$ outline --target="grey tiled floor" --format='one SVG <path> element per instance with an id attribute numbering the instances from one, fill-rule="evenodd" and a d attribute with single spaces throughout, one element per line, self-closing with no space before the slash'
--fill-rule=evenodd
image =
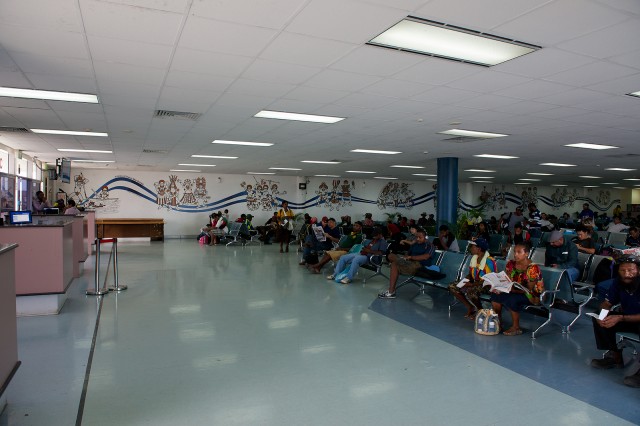
<path id="1" fill-rule="evenodd" d="M 568 337 L 549 327 L 535 342 L 525 335 L 512 338 L 476 336 L 460 311 L 447 312 L 448 296 L 440 291 L 418 296 L 413 289 L 403 288 L 393 302 L 376 300 L 377 291 L 386 286 L 385 278 L 377 277 L 363 285 L 360 276 L 349 286 L 332 283 L 299 267 L 296 253 L 278 254 L 278 246 L 248 247 L 203 247 L 190 240 L 170 240 L 163 243 L 125 243 L 120 246 L 120 278 L 130 289 L 104 298 L 82 419 L 84 425 L 497 425 L 530 424 L 587 425 L 639 423 L 640 415 L 626 401 L 638 401 L 640 391 L 622 386 L 622 372 L 592 372 L 587 359 L 597 355 L 586 322 Z M 97 312 L 97 299 L 83 296 L 83 290 L 92 282 L 93 264 L 88 261 L 82 278 L 72 284 L 70 299 L 59 316 L 19 319 L 19 353 L 23 364 L 8 391 L 9 406 L 0 417 L 0 425 L 66 425 L 75 424 Z"/>

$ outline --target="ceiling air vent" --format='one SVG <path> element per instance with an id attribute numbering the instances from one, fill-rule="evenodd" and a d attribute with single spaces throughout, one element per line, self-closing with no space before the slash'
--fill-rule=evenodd
<path id="1" fill-rule="evenodd" d="M 154 111 L 154 117 L 163 118 L 174 118 L 184 120 L 196 121 L 201 117 L 202 113 L 186 112 L 177 111 L 159 110 Z"/>
<path id="2" fill-rule="evenodd" d="M 142 151 L 143 153 L 156 154 L 167 154 L 168 152 L 167 150 L 153 149 L 143 149 Z"/>
<path id="3" fill-rule="evenodd" d="M 25 128 L 13 127 L 4 127 L 0 126 L 0 132 L 4 132 L 21 133 L 27 133 L 30 131 L 29 130 Z"/>

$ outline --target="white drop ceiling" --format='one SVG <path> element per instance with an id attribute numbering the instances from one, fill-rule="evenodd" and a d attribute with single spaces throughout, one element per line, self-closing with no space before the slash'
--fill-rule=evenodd
<path id="1" fill-rule="evenodd" d="M 462 183 L 478 173 L 462 171 L 469 168 L 498 170 L 493 181 L 510 184 L 532 172 L 550 172 L 555 176 L 540 176 L 539 186 L 557 183 L 598 185 L 597 179 L 581 179 L 579 175 L 601 176 L 601 182 L 623 182 L 623 178 L 640 177 L 640 172 L 604 171 L 608 167 L 639 168 L 640 99 L 625 95 L 640 89 L 640 2 L 625 0 L 360 0 L 19 0 L 0 0 L 0 86 L 98 94 L 101 103 L 97 105 L 0 97 L 0 126 L 109 132 L 108 138 L 0 132 L 0 142 L 49 162 L 62 155 L 57 148 L 113 150 L 113 154 L 76 154 L 69 157 L 116 161 L 104 169 L 169 171 L 180 163 L 209 163 L 217 166 L 200 169 L 208 173 L 266 172 L 271 167 L 299 168 L 303 171 L 276 171 L 280 175 L 347 174 L 345 170 L 363 170 L 404 179 L 421 179 L 411 173 L 435 173 L 437 157 L 459 157 Z M 480 31 L 541 46 L 537 52 L 488 68 L 366 45 L 368 41 L 409 15 Z M 253 118 L 257 111 L 270 110 L 347 117 L 337 124 L 320 124 Z M 500 139 L 454 141 L 439 132 L 454 128 L 508 134 Z M 157 109 L 201 113 L 197 121 L 152 117 Z M 215 139 L 274 143 L 272 147 L 253 148 L 210 144 Z M 572 142 L 616 145 L 620 149 L 595 151 L 564 147 Z M 358 154 L 349 151 L 356 148 L 402 151 L 397 155 Z M 517 160 L 480 159 L 472 154 L 519 155 Z M 537 165 L 544 162 L 568 162 L 580 166 L 570 169 Z M 191 159 L 192 154 L 234 156 L 239 159 Z M 304 160 L 340 160 L 338 165 L 300 163 Z M 423 170 L 389 167 L 397 164 L 425 166 Z"/>

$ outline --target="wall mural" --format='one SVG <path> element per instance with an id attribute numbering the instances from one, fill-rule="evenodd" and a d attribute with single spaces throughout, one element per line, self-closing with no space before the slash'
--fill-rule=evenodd
<path id="1" fill-rule="evenodd" d="M 74 176 L 74 186 L 70 197 L 82 206 L 96 209 L 105 213 L 118 213 L 120 206 L 120 195 L 122 191 L 148 201 L 159 209 L 187 213 L 199 213 L 215 211 L 237 204 L 244 204 L 249 211 L 273 212 L 279 207 L 287 192 L 279 189 L 281 183 L 275 180 L 254 178 L 254 182 L 241 182 L 239 192 L 215 199 L 210 195 L 205 176 L 181 179 L 178 175 L 170 175 L 153 183 L 150 188 L 131 176 L 115 176 L 95 188 L 90 188 L 88 179 L 80 173 Z M 459 208 L 461 212 L 481 208 L 488 214 L 505 211 L 530 202 L 535 202 L 540 210 L 577 210 L 576 202 L 589 202 L 594 210 L 605 212 L 620 203 L 620 199 L 613 199 L 609 190 L 600 190 L 594 197 L 578 196 L 578 189 L 557 188 L 549 197 L 538 194 L 538 187 L 530 186 L 510 193 L 503 185 L 491 187 L 484 186 L 477 199 L 479 203 L 467 203 L 459 196 Z M 359 204 L 375 204 L 380 210 L 393 209 L 410 210 L 414 207 L 436 200 L 435 184 L 433 190 L 417 197 L 411 187 L 414 183 L 389 182 L 380 191 L 376 199 L 368 199 L 356 196 L 357 188 L 354 181 L 335 179 L 330 185 L 323 181 L 319 184 L 312 197 L 298 203 L 293 200 L 288 200 L 291 208 L 300 211 L 315 207 L 338 211 L 342 208 Z"/>

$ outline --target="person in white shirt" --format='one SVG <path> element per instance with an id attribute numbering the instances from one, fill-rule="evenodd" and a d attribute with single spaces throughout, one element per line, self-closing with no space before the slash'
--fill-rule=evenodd
<path id="1" fill-rule="evenodd" d="M 36 213 L 42 213 L 45 208 L 51 208 L 51 205 L 46 198 L 44 192 L 40 191 L 37 191 L 35 195 L 36 196 L 32 201 L 32 211 Z"/>
<path id="2" fill-rule="evenodd" d="M 622 223 L 621 224 L 621 220 L 620 216 L 614 216 L 613 219 L 613 223 L 611 223 L 607 226 L 606 230 L 610 232 L 626 232 L 629 227 L 629 226 Z"/>

